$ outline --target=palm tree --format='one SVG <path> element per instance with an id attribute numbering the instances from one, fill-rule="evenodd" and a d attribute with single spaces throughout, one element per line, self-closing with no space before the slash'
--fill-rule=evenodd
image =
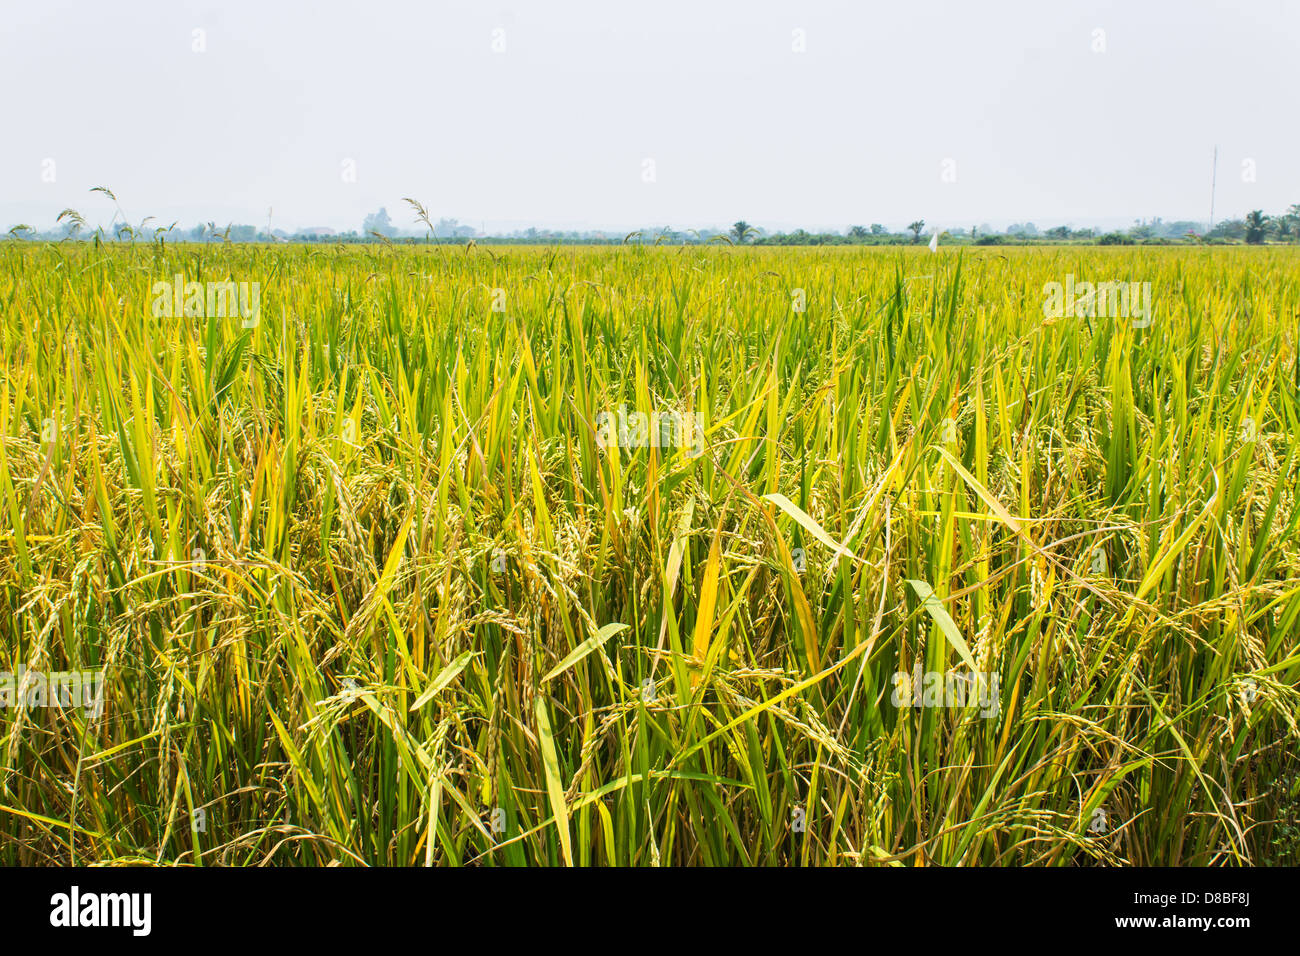
<path id="1" fill-rule="evenodd" d="M 738 244 L 743 244 L 756 232 L 755 228 L 746 222 L 742 220 L 736 222 L 730 230 L 730 234 Z"/>
<path id="2" fill-rule="evenodd" d="M 925 225 L 924 220 L 918 220 L 909 224 L 907 228 L 913 232 L 913 242 L 919 242 L 919 236 Z"/>
<path id="3" fill-rule="evenodd" d="M 1264 240 L 1266 225 L 1270 219 L 1259 210 L 1249 212 L 1246 218 L 1245 242 L 1249 244 L 1261 244 Z"/>

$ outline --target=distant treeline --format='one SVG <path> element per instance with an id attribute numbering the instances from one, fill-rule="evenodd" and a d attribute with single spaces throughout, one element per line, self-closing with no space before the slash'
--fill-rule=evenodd
<path id="1" fill-rule="evenodd" d="M 366 217 L 361 231 L 336 232 L 324 227 L 292 232 L 234 223 L 222 228 L 208 222 L 185 230 L 172 227 L 134 228 L 124 222 L 116 222 L 108 229 L 89 229 L 77 214 L 49 230 L 38 230 L 24 223 L 7 230 L 12 238 L 61 242 L 65 240 L 186 242 L 253 242 L 439 244 L 619 244 L 676 245 L 719 244 L 773 246 L 871 245 L 901 246 L 930 242 L 935 230 L 917 219 L 903 231 L 892 231 L 879 224 L 852 226 L 842 232 L 768 232 L 740 220 L 727 231 L 646 228 L 625 234 L 591 231 L 563 231 L 532 228 L 498 235 L 484 235 L 452 219 L 443 219 L 423 233 L 401 232 L 393 227 L 385 209 Z M 1215 225 L 1191 221 L 1138 221 L 1127 230 L 1103 232 L 1060 225 L 1040 231 L 1033 223 L 1014 224 L 1001 231 L 985 225 L 939 230 L 940 241 L 946 245 L 1019 245 L 1064 243 L 1096 245 L 1300 242 L 1300 204 L 1292 204 L 1286 212 L 1271 217 L 1256 209 L 1242 219 L 1226 220 Z"/>

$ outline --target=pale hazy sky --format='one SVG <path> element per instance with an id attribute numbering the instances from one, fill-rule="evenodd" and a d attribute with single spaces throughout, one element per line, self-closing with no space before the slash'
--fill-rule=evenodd
<path id="1" fill-rule="evenodd" d="M 24 221 L 46 229 L 66 205 L 105 225 L 114 210 L 91 186 L 110 185 L 130 219 L 266 223 L 269 206 L 275 227 L 359 228 L 363 216 L 383 205 L 401 229 L 414 226 L 404 195 L 473 227 L 629 228 L 643 225 L 722 226 L 741 218 L 765 227 L 835 228 L 879 222 L 898 227 L 917 217 L 944 228 L 1032 220 L 1036 225 L 1208 217 L 1213 147 L 1219 147 L 1216 219 L 1300 203 L 1300 0 L 1062 0 L 837 2 L 753 0 L 526 0 L 141 2 L 0 0 L 0 226 Z"/>

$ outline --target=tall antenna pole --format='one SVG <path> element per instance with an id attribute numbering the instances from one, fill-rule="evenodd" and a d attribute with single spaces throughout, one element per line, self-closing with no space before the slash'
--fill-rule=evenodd
<path id="1" fill-rule="evenodd" d="M 1217 144 L 1214 150 L 1214 163 L 1212 175 L 1212 191 L 1210 213 L 1209 231 L 1212 231 L 1214 223 L 1214 205 L 1217 176 Z"/>

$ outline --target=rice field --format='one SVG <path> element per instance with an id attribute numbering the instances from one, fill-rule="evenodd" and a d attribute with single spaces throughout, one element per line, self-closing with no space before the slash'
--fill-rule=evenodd
<path id="1" fill-rule="evenodd" d="M 1291 248 L 869 248 L 325 246 L 0 242 L 0 725 L 0 864 L 1037 866 L 1300 864 L 1298 473 L 1300 256 Z M 1133 300 L 1074 299 L 1080 283 L 1149 283 L 1150 310 Z"/>

